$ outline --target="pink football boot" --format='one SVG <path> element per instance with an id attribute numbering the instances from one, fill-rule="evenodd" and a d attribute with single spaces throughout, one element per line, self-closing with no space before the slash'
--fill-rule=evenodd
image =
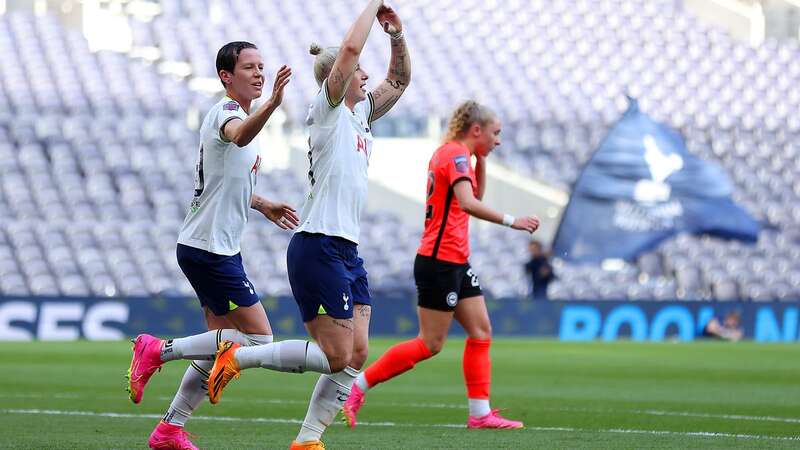
<path id="1" fill-rule="evenodd" d="M 146 334 L 140 334 L 133 342 L 133 355 L 130 367 L 127 375 L 128 385 L 127 389 L 130 395 L 130 399 L 137 404 L 141 402 L 145 386 L 155 371 L 160 369 L 163 363 L 160 356 L 162 345 L 162 341 L 156 337 Z"/>
<path id="2" fill-rule="evenodd" d="M 469 416 L 467 424 L 467 428 L 474 429 L 520 429 L 524 427 L 522 422 L 507 419 L 499 415 L 499 409 L 492 409 L 490 413 L 481 417 L 477 417 Z"/>

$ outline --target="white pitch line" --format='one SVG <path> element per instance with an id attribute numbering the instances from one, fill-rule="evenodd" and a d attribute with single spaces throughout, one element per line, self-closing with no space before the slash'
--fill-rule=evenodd
<path id="1" fill-rule="evenodd" d="M 772 436 L 745 434 L 737 434 L 718 432 L 683 432 L 664 430 L 610 429 L 585 429 L 569 427 L 546 427 L 526 426 L 523 431 L 583 433 L 602 433 L 654 435 L 711 438 L 724 438 L 773 441 L 791 441 L 800 442 L 800 436 Z M 11 414 L 46 415 L 96 417 L 134 419 L 159 419 L 163 416 L 156 414 L 143 414 L 58 410 L 30 409 L 0 409 L 0 413 Z M 192 416 L 193 420 L 228 422 L 257 423 L 299 424 L 303 422 L 296 419 L 270 418 L 250 418 L 219 416 Z M 420 424 L 385 422 L 358 422 L 363 426 L 395 427 L 432 428 L 465 428 L 465 424 Z"/>
<path id="2" fill-rule="evenodd" d="M 547 411 L 558 411 L 575 412 L 613 414 L 625 413 L 661 416 L 690 417 L 719 419 L 749 421 L 761 421 L 791 423 L 800 423 L 800 418 L 768 416 L 757 416 L 733 414 L 723 414 L 681 411 L 669 411 L 648 409 L 644 410 L 632 409 L 603 409 L 581 408 L 548 408 Z"/>
<path id="3" fill-rule="evenodd" d="M 660 416 L 690 417 L 759 422 L 800 423 L 800 418 L 771 416 L 758 416 L 735 414 L 722 414 L 686 411 L 673 411 L 646 409 L 647 410 L 629 409 L 556 408 L 545 408 L 546 411 L 555 411 L 612 414 L 640 414 Z M 374 402 L 383 406 L 446 409 L 467 409 L 467 404 L 432 403 L 378 402 Z M 232 403 L 290 405 L 305 404 L 309 401 L 303 400 L 271 399 L 246 399 L 228 398 L 225 402 Z M 0 393 L 0 398 L 23 398 L 39 399 L 44 398 L 77 399 L 87 397 L 76 394 L 66 393 L 56 393 L 47 395 L 30 393 L 16 394 Z M 92 399 L 101 399 L 112 400 L 125 397 L 111 396 L 93 396 Z M 174 397 L 158 396 L 157 400 L 171 401 Z"/>
<path id="4" fill-rule="evenodd" d="M 726 433 L 722 432 L 682 432 L 655 430 L 612 429 L 598 430 L 597 431 L 609 433 L 633 434 L 663 435 L 693 437 L 717 437 L 743 439 L 762 440 L 799 441 L 800 441 L 800 436 L 770 436 Z"/>
<path id="5" fill-rule="evenodd" d="M 686 412 L 670 411 L 648 410 L 632 410 L 631 412 L 651 415 L 662 416 L 698 417 L 701 418 L 715 418 L 733 420 L 762 421 L 766 421 L 790 423 L 800 423 L 800 419 L 796 418 L 779 417 L 771 416 L 755 416 L 731 414 L 718 414 L 704 413 Z"/>

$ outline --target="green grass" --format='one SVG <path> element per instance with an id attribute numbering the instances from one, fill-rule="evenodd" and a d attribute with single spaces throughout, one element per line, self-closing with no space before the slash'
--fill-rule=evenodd
<path id="1" fill-rule="evenodd" d="M 565 343 L 537 340 L 496 340 L 493 346 L 493 406 L 507 408 L 506 416 L 525 421 L 527 428 L 519 431 L 469 430 L 462 428 L 467 416 L 461 370 L 462 340 L 452 339 L 441 354 L 404 375 L 371 391 L 359 417 L 365 424 L 352 432 L 337 422 L 323 438 L 329 449 L 393 449 L 606 448 L 610 449 L 687 448 L 800 448 L 800 347 L 793 345 L 761 345 L 749 343 Z M 131 405 L 122 387 L 130 355 L 128 342 L 35 343 L 0 343 L 0 448 L 59 449 L 146 448 L 146 439 L 174 393 L 187 363 L 174 361 L 153 377 L 141 405 Z M 187 427 L 199 448 L 254 448 L 285 449 L 296 434 L 316 378 L 314 374 L 293 375 L 253 369 L 231 384 L 219 405 L 203 404 Z M 377 338 L 371 342 L 373 359 L 394 341 Z M 98 413 L 119 413 L 122 418 Z"/>

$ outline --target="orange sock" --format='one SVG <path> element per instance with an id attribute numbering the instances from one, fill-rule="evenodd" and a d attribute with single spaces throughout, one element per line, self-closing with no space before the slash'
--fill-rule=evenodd
<path id="1" fill-rule="evenodd" d="M 489 352 L 491 341 L 490 339 L 484 340 L 467 338 L 463 358 L 463 369 L 468 398 L 473 399 L 489 399 L 491 378 L 491 362 Z"/>
<path id="2" fill-rule="evenodd" d="M 411 340 L 405 341 L 395 345 L 389 349 L 376 361 L 369 366 L 364 372 L 365 379 L 370 387 L 388 380 L 405 372 L 414 367 L 417 362 L 427 359 L 431 357 L 431 353 L 422 340 L 418 337 Z"/>

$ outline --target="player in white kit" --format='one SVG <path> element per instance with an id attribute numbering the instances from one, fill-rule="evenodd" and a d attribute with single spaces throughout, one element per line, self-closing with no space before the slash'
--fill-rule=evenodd
<path id="1" fill-rule="evenodd" d="M 320 89 L 310 108 L 307 121 L 310 128 L 309 149 L 311 188 L 301 213 L 301 222 L 289 245 L 287 259 L 290 284 L 306 327 L 326 356 L 332 373 L 320 376 L 313 392 L 305 419 L 291 449 L 324 449 L 320 437 L 346 401 L 355 378 L 367 357 L 368 329 L 371 305 L 366 272 L 357 252 L 361 213 L 367 194 L 367 169 L 372 150 L 371 123 L 384 115 L 398 100 L 410 82 L 411 68 L 399 17 L 380 0 L 372 0 L 351 27 L 340 46 L 325 49 L 313 44 L 310 53 L 316 56 L 314 71 Z M 368 76 L 359 65 L 359 57 L 369 34 L 375 17 L 390 37 L 391 55 L 387 77 L 371 94 L 364 89 Z M 209 379 L 209 391 L 213 394 L 245 368 L 240 354 L 251 349 L 228 343 L 218 354 Z"/>
<path id="2" fill-rule="evenodd" d="M 226 94 L 207 114 L 201 127 L 201 139 L 196 168 L 194 197 L 179 236 L 177 248 L 178 263 L 195 290 L 204 312 L 209 332 L 184 338 L 164 340 L 145 334 L 139 335 L 134 342 L 134 353 L 128 375 L 130 399 L 135 403 L 140 403 L 146 383 L 163 362 L 178 359 L 195 359 L 187 370 L 176 395 L 166 414 L 152 433 L 148 443 L 152 449 L 195 449 L 182 426 L 207 395 L 207 378 L 219 343 L 226 340 L 248 345 L 269 344 L 285 350 L 264 363 L 278 370 L 301 371 L 309 365 L 319 372 L 329 372 L 324 354 L 307 341 L 288 341 L 272 344 L 272 331 L 264 309 L 244 270 L 240 253 L 240 241 L 249 208 L 253 208 L 284 229 L 293 229 L 300 221 L 291 206 L 271 202 L 253 193 L 261 160 L 255 138 L 273 112 L 282 103 L 283 91 L 291 76 L 291 69 L 283 65 L 277 73 L 271 97 L 255 111 L 251 111 L 251 102 L 261 96 L 264 81 L 261 57 L 256 47 L 248 42 L 231 42 L 220 49 L 217 56 L 217 69 Z"/>

